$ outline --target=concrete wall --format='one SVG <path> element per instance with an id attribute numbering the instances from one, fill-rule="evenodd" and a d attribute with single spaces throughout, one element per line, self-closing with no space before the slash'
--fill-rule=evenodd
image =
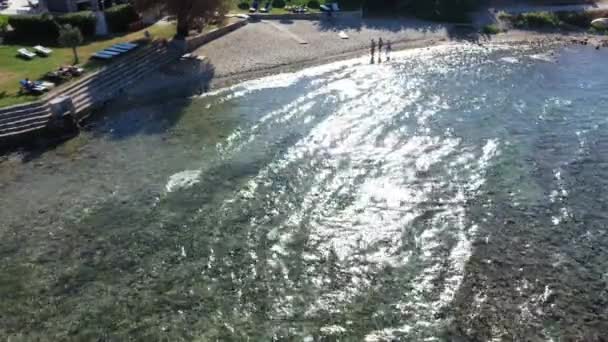
<path id="1" fill-rule="evenodd" d="M 294 13 L 282 14 L 268 14 L 257 13 L 249 15 L 252 20 L 319 20 L 329 18 L 326 13 L 308 13 L 298 14 Z M 363 13 L 360 9 L 359 11 L 342 11 L 332 14 L 332 17 L 339 18 L 362 18 Z"/>
<path id="2" fill-rule="evenodd" d="M 247 20 L 242 20 L 228 25 L 200 35 L 192 37 L 188 37 L 186 41 L 186 47 L 187 51 L 192 51 L 204 44 L 210 41 L 214 40 L 235 30 L 247 24 Z"/>

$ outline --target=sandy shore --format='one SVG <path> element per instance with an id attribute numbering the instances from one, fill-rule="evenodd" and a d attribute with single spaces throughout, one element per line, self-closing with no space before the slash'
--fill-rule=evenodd
<path id="1" fill-rule="evenodd" d="M 526 43 L 540 44 L 561 42 L 565 44 L 586 40 L 593 45 L 605 45 L 606 40 L 600 36 L 589 36 L 583 33 L 544 33 L 515 30 L 493 36 L 479 35 L 469 28 L 461 28 L 450 25 L 432 24 L 416 20 L 363 20 L 326 23 L 302 20 L 288 22 L 274 21 L 251 23 L 236 31 L 203 46 L 194 52 L 201 58 L 197 60 L 184 60 L 169 66 L 150 75 L 140 85 L 129 92 L 127 99 L 129 103 L 174 96 L 188 96 L 231 85 L 244 81 L 274 74 L 296 71 L 308 67 L 361 56 L 369 54 L 369 42 L 379 37 L 392 42 L 394 51 L 415 48 L 427 47 L 436 45 L 467 42 L 476 44 L 505 43 L 513 44 Z M 338 37 L 339 32 L 345 32 L 350 38 L 343 40 Z M 308 44 L 300 44 L 303 40 Z"/>

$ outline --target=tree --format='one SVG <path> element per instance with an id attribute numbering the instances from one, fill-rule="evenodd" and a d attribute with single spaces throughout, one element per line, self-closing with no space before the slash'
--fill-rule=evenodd
<path id="1" fill-rule="evenodd" d="M 188 35 L 191 25 L 197 21 L 207 22 L 211 19 L 226 13 L 228 9 L 230 0 L 135 0 L 135 7 L 141 11 L 152 9 L 159 7 L 177 18 L 177 38 L 184 38 Z"/>
<path id="2" fill-rule="evenodd" d="M 83 42 L 83 37 L 81 31 L 77 27 L 73 27 L 68 24 L 61 27 L 60 26 L 58 42 L 61 46 L 67 47 L 71 47 L 74 55 L 74 64 L 80 63 L 77 52 L 77 46 Z"/>

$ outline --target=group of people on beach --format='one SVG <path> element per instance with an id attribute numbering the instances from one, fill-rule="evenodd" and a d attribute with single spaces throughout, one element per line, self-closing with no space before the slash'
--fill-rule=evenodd
<path id="1" fill-rule="evenodd" d="M 390 61 L 390 54 L 392 50 L 392 46 L 390 40 L 386 42 L 386 46 L 384 43 L 383 39 L 379 38 L 377 45 L 376 44 L 376 42 L 373 38 L 371 41 L 371 47 L 370 51 L 371 57 L 371 64 L 375 64 L 375 58 L 376 46 L 378 47 L 378 55 L 377 62 L 380 63 L 382 62 L 382 57 L 383 47 L 384 49 L 385 55 L 385 59 L 386 61 Z"/>

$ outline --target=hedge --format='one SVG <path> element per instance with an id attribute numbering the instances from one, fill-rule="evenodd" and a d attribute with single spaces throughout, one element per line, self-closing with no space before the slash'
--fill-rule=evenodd
<path id="1" fill-rule="evenodd" d="M 52 16 L 30 15 L 17 15 L 15 16 L 10 16 L 8 20 L 9 24 L 13 29 L 13 35 L 16 39 L 29 41 L 37 39 L 47 42 L 55 40 L 58 36 L 58 30 L 57 23 L 52 18 Z"/>
<path id="2" fill-rule="evenodd" d="M 318 9 L 320 8 L 320 4 L 319 1 L 315 0 L 310 0 L 307 5 L 308 8 L 314 9 Z"/>
<path id="3" fill-rule="evenodd" d="M 284 0 L 273 0 L 272 5 L 272 7 L 277 8 L 283 8 L 287 5 L 286 4 Z"/>
<path id="4" fill-rule="evenodd" d="M 56 22 L 62 26 L 68 24 L 69 24 L 73 27 L 77 27 L 81 32 L 83 36 L 92 36 L 95 34 L 96 24 L 96 18 L 92 11 L 83 11 L 79 12 L 75 12 L 55 17 Z"/>
<path id="5" fill-rule="evenodd" d="M 129 25 L 138 20 L 139 20 L 139 16 L 131 4 L 124 4 L 122 5 L 117 5 L 105 10 L 105 14 L 107 23 L 110 31 L 115 33 L 128 31 Z"/>
<path id="6" fill-rule="evenodd" d="M 0 33 L 2 33 L 6 31 L 8 24 L 8 17 L 6 16 L 0 15 Z"/>
<path id="7" fill-rule="evenodd" d="M 80 29 L 83 36 L 91 36 L 95 34 L 96 19 L 94 15 L 91 11 L 82 11 L 54 17 L 48 14 L 38 15 L 18 15 L 9 17 L 8 21 L 13 30 L 14 37 L 20 40 L 47 42 L 55 43 L 59 33 L 59 26 L 69 24 Z"/>

